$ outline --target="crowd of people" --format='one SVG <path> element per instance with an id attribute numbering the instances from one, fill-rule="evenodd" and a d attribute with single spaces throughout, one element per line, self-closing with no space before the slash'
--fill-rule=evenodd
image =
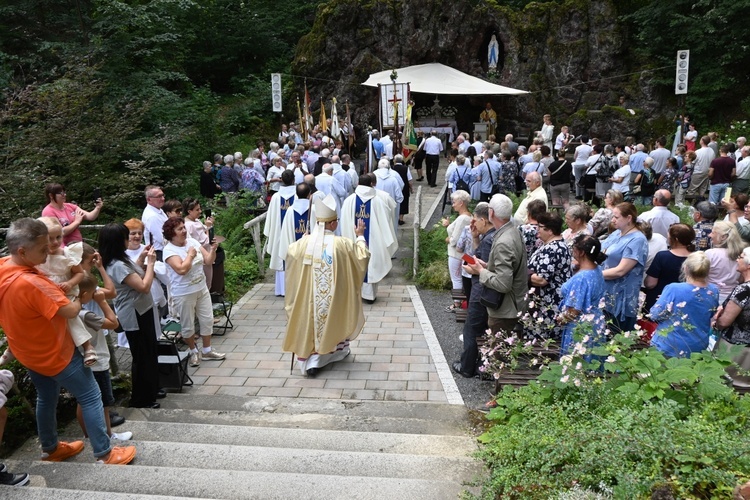
<path id="1" fill-rule="evenodd" d="M 637 322 L 655 329 L 650 344 L 667 356 L 686 356 L 713 346 L 712 328 L 719 332 L 719 346 L 742 345 L 730 375 L 735 386 L 750 387 L 750 343 L 746 334 L 750 306 L 743 274 L 750 264 L 750 208 L 747 195 L 750 172 L 750 148 L 743 137 L 718 146 L 716 133 L 698 138 L 694 124 L 686 123 L 684 133 L 669 151 L 667 138 L 658 138 L 650 152 L 631 138 L 614 146 L 583 135 L 574 139 L 565 126 L 552 146 L 539 132 L 528 149 L 515 143 L 511 134 L 500 144 L 491 137 L 480 146 L 468 145 L 468 134 L 462 134 L 452 146 L 445 178 L 457 215 L 455 220 L 446 219 L 449 271 L 454 288 L 463 288 L 468 301 L 461 359 L 453 362 L 453 370 L 466 377 L 483 376 L 479 346 L 489 329 L 490 334 L 554 340 L 565 355 L 584 337 L 591 346 L 618 332 L 635 330 Z M 693 224 L 684 224 L 670 207 L 692 203 Z M 514 214 L 508 194 L 522 198 Z M 468 208 L 471 200 L 478 201 L 473 216 Z M 635 202 L 649 209 L 639 214 Z M 549 136 L 548 117 L 544 129 Z M 692 138 L 696 148 L 685 142 Z M 458 301 L 446 309 L 458 308 Z"/>
<path id="2" fill-rule="evenodd" d="M 564 354 L 572 350 L 582 323 L 590 329 L 587 341 L 593 345 L 615 332 L 633 329 L 640 315 L 657 325 L 652 345 L 669 356 L 685 356 L 708 347 L 711 327 L 724 331 L 716 347 L 744 346 L 730 375 L 737 386 L 750 386 L 745 370 L 750 368 L 750 249 L 750 206 L 747 193 L 750 182 L 750 149 L 743 138 L 718 146 L 714 133 L 699 138 L 693 124 L 687 124 L 683 143 L 668 151 L 666 138 L 657 139 L 651 152 L 630 138 L 614 147 L 583 135 L 575 138 L 566 126 L 555 139 L 551 117 L 545 116 L 543 128 L 527 149 L 508 134 L 501 143 L 462 132 L 449 147 L 446 179 L 456 219 L 443 219 L 452 288 L 462 288 L 469 299 L 461 359 L 452 364 L 455 371 L 466 377 L 480 376 L 483 363 L 478 349 L 486 332 L 556 340 Z M 165 321 L 179 321 L 192 366 L 226 357 L 210 347 L 214 321 L 210 292 L 223 290 L 223 272 L 217 264 L 221 254 L 212 232 L 213 220 L 196 199 L 166 200 L 160 186 L 146 186 L 142 218 L 107 224 L 99 233 L 98 250 L 82 242 L 79 224 L 97 219 L 104 202 L 98 197 L 91 212 L 67 202 L 64 186 L 50 183 L 44 191 L 48 202 L 40 220 L 24 219 L 14 222 L 7 235 L 10 256 L 0 261 L 0 319 L 9 343 L 0 365 L 15 357 L 28 368 L 38 392 L 37 421 L 44 460 L 59 461 L 81 452 L 83 441 L 67 443 L 57 440 L 54 408 L 62 385 L 79 399 L 79 420 L 100 462 L 128 464 L 136 454 L 134 446 L 112 446 L 112 442 L 127 441 L 133 434 L 110 430 L 124 420 L 114 413 L 107 344 L 117 330 L 117 345 L 130 347 L 133 359 L 131 407 L 158 408 L 166 393 L 158 384 L 156 343 Z M 252 192 L 267 213 L 264 231 L 271 269 L 276 271 L 276 295 L 285 296 L 289 325 L 283 348 L 296 354 L 302 374 L 314 377 L 325 365 L 343 358 L 362 327 L 361 300 L 375 302 L 378 284 L 390 271 L 415 180 L 426 180 L 435 187 L 443 144 L 435 131 L 420 137 L 417 151 L 409 163 L 394 147 L 394 137 L 372 133 L 376 165 L 359 171 L 339 139 L 330 139 L 324 126 L 304 142 L 293 122 L 266 149 L 263 140 L 248 154 L 219 154 L 204 163 L 200 183 L 202 197 L 232 204 L 240 191 Z M 682 224 L 669 207 L 694 202 L 694 225 Z M 340 323 L 328 321 L 331 300 L 348 304 Z M 28 331 L 53 331 L 54 343 L 30 335 Z M 1 472 L 15 484 L 28 483 L 28 476 Z M 654 207 L 639 215 L 633 201 Z M 507 193 L 522 198 L 516 211 Z M 7 384 L 6 374 L 0 370 L 0 385 Z M 96 267 L 101 283 L 91 275 Z M 456 300 L 448 310 L 463 306 Z"/>
<path id="3" fill-rule="evenodd" d="M 56 407 L 61 386 L 75 396 L 78 403 L 78 420 L 99 462 L 109 464 L 129 464 L 137 454 L 134 446 L 113 446 L 132 439 L 132 432 L 113 432 L 111 428 L 124 423 L 124 418 L 109 409 L 115 404 L 110 375 L 110 342 L 129 347 L 132 357 L 130 407 L 158 409 L 167 392 L 159 386 L 157 343 L 162 334 L 162 325 L 171 321 L 180 322 L 180 336 L 188 346 L 190 366 L 198 366 L 204 360 L 223 360 L 225 355 L 211 349 L 214 318 L 209 288 L 218 282 L 223 287 L 214 267 L 218 245 L 209 235 L 213 222 L 211 216 L 201 220 L 201 205 L 197 199 L 166 200 L 160 186 L 145 187 L 146 206 L 140 218 L 106 225 L 99 232 L 97 249 L 84 242 L 78 227 L 82 221 L 96 219 L 104 203 L 99 197 L 91 213 L 67 202 L 63 186 L 49 183 L 45 190 L 49 203 L 39 219 L 26 218 L 15 221 L 8 230 L 6 240 L 10 256 L 0 260 L 0 321 L 9 344 L 0 359 L 1 366 L 16 358 L 28 371 L 37 392 L 37 426 L 42 448 L 42 461 L 61 461 L 82 452 L 84 441 L 63 442 L 57 439 Z M 13 474 L 0 469 L 1 484 L 27 485 L 29 474 Z M 0 381 L 9 381 L 6 370 L 0 370 Z M 195 338 L 202 339 L 202 349 L 196 347 Z M 100 278 L 91 273 L 95 267 Z"/>

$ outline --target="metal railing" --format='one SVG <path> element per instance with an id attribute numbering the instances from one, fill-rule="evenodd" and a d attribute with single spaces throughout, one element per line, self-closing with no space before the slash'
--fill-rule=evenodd
<path id="1" fill-rule="evenodd" d="M 413 278 L 416 278 L 419 265 L 419 258 L 421 213 L 422 197 L 422 185 L 418 186 L 418 187 L 415 199 L 414 213 L 413 232 Z"/>
<path id="2" fill-rule="evenodd" d="M 266 212 L 245 223 L 243 226 L 245 230 L 250 230 L 256 252 L 258 267 L 260 276 L 263 276 L 265 272 L 264 266 L 265 262 L 264 261 L 262 239 L 260 224 L 264 222 L 268 213 Z"/>

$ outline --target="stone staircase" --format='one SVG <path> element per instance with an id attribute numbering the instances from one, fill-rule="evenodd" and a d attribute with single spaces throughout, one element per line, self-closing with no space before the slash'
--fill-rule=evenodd
<path id="1" fill-rule="evenodd" d="M 12 471 L 25 471 L 33 475 L 29 486 L 20 488 L 0 487 L 0 499 L 109 499 L 144 498 L 309 499 L 456 499 L 463 490 L 476 491 L 472 484 L 486 474 L 482 465 L 470 456 L 476 449 L 476 440 L 470 435 L 467 411 L 463 406 L 439 403 L 273 398 L 242 398 L 229 396 L 170 394 L 160 410 L 126 409 L 121 412 L 129 421 L 119 429 L 132 431 L 139 456 L 128 466 L 95 466 L 89 445 L 80 455 L 62 463 L 40 462 L 38 440 L 34 437 L 5 461 Z M 62 439 L 75 439 L 82 434 L 74 423 L 63 432 Z"/>

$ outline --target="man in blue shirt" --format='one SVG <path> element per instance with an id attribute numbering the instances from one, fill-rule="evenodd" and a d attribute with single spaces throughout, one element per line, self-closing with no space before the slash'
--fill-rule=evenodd
<path id="1" fill-rule="evenodd" d="M 629 163 L 631 169 L 630 180 L 630 192 L 632 192 L 633 187 L 635 179 L 643 170 L 644 161 L 648 156 L 645 152 L 645 146 L 642 144 L 638 144 L 636 147 L 636 152 L 631 155 L 630 154 Z"/>
<path id="2" fill-rule="evenodd" d="M 485 150 L 484 155 L 484 161 L 474 169 L 474 173 L 476 180 L 480 182 L 480 201 L 488 202 L 492 196 L 493 186 L 497 184 L 502 173 L 502 165 L 495 160 L 493 151 Z"/>
<path id="3" fill-rule="evenodd" d="M 384 152 L 384 147 L 382 143 L 379 138 L 379 133 L 376 129 L 371 132 L 372 138 L 372 146 L 374 157 L 375 165 L 380 160 Z"/>

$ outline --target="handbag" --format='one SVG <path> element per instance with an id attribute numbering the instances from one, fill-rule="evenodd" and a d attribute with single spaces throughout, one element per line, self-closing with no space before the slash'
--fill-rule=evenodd
<path id="1" fill-rule="evenodd" d="M 488 308 L 494 309 L 498 309 L 502 304 L 505 294 L 493 289 L 483 285 L 482 292 L 480 298 L 480 304 Z"/>
<path id="2" fill-rule="evenodd" d="M 496 183 L 492 174 L 491 168 L 490 167 L 486 160 L 485 162 L 484 162 L 487 167 L 490 177 L 492 185 L 490 194 L 493 196 L 501 191 L 499 187 Z"/>
<path id="3" fill-rule="evenodd" d="M 586 170 L 585 174 L 581 176 L 577 182 L 577 186 L 581 188 L 588 189 L 595 189 L 596 181 L 596 175 L 589 173 L 594 169 L 601 159 L 601 156 L 597 161 Z M 587 177 L 592 177 L 588 180 Z"/>

